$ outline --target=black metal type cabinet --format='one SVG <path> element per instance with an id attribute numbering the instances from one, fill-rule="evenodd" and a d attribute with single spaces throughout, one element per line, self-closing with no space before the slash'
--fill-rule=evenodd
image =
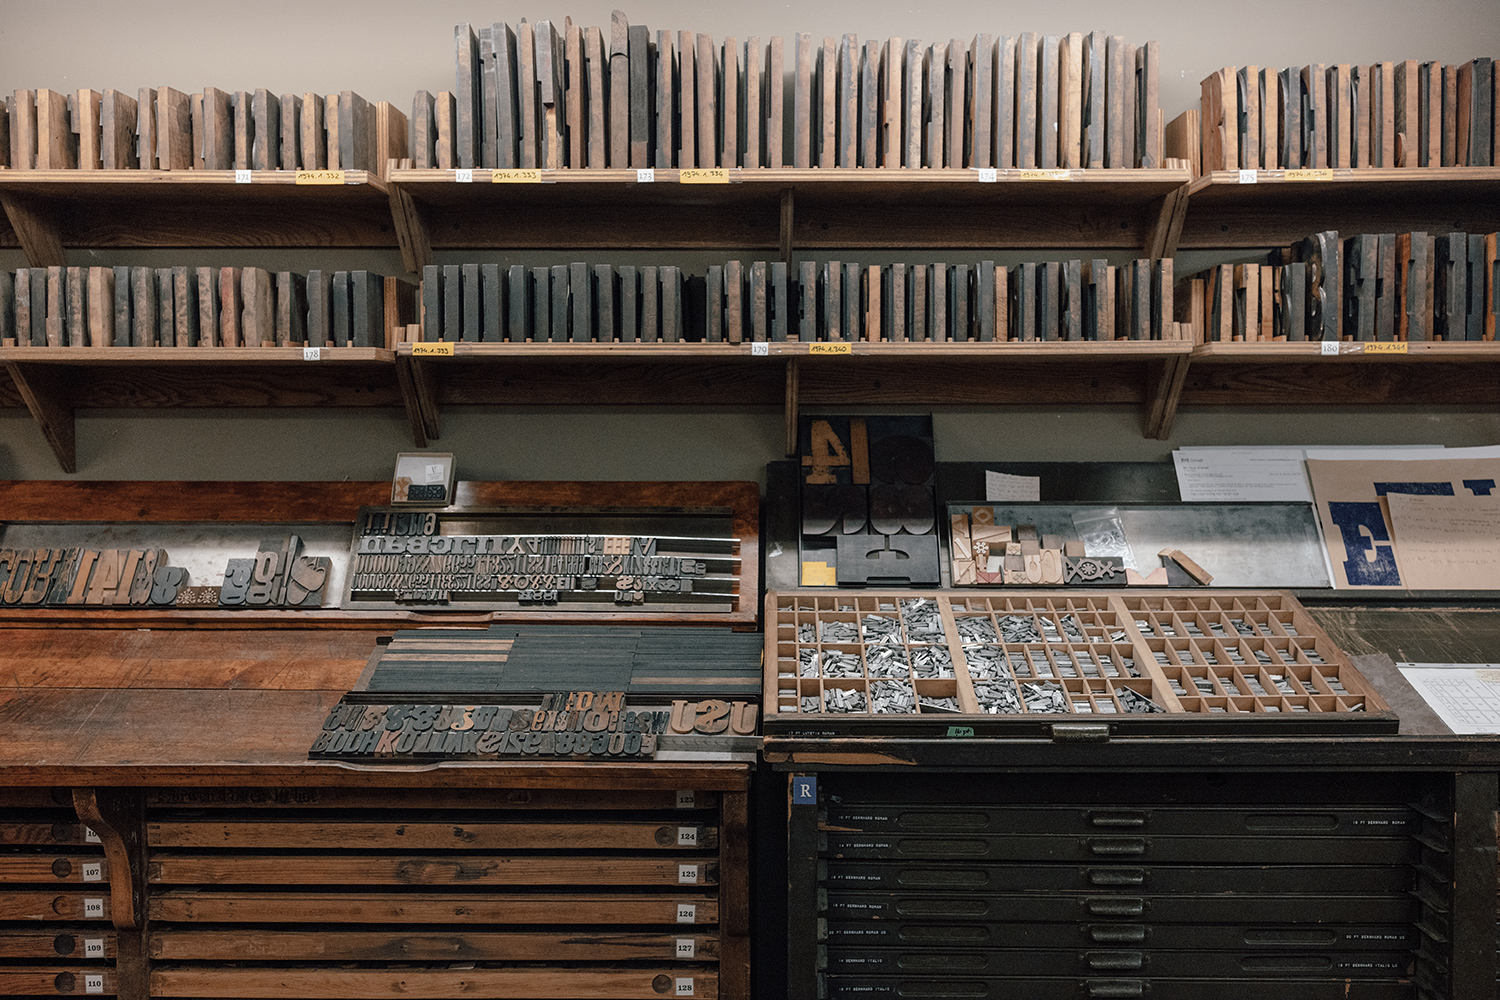
<path id="1" fill-rule="evenodd" d="M 1497 995 L 1496 817 L 1500 746 L 1486 738 L 1399 737 L 1130 739 L 1099 743 L 1033 741 L 767 738 L 766 759 L 785 776 L 788 807 L 788 996 L 797 1000 L 904 997 L 1042 1000 L 1081 997 L 1207 998 L 1476 1000 Z"/>

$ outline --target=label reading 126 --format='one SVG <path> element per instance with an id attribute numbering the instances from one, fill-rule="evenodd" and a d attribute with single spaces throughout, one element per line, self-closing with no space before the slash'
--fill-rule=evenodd
<path id="1" fill-rule="evenodd" d="M 676 922 L 680 924 L 691 924 L 696 923 L 696 903 L 678 903 L 676 906 Z"/>
<path id="2" fill-rule="evenodd" d="M 677 843 L 678 847 L 694 847 L 698 846 L 698 831 L 697 827 L 682 826 L 678 828 Z"/>
<path id="3" fill-rule="evenodd" d="M 675 996 L 694 996 L 694 980 L 690 977 L 680 977 L 675 979 Z"/>
<path id="4" fill-rule="evenodd" d="M 691 938 L 679 938 L 675 940 L 675 957 L 678 959 L 686 959 L 690 960 L 695 958 L 695 939 Z"/>
<path id="5" fill-rule="evenodd" d="M 102 881 L 102 862 L 91 862 L 82 864 L 81 868 L 82 874 L 82 881 L 87 882 L 95 882 Z"/>
<path id="6" fill-rule="evenodd" d="M 105 957 L 104 939 L 99 938 L 88 938 L 84 940 L 84 957 L 92 959 Z"/>
<path id="7" fill-rule="evenodd" d="M 676 808 L 681 809 L 691 809 L 695 807 L 695 792 L 692 790 L 678 790 L 676 793 Z"/>
<path id="8" fill-rule="evenodd" d="M 678 865 L 678 884 L 696 884 L 698 880 L 699 865 Z"/>
<path id="9" fill-rule="evenodd" d="M 102 994 L 104 991 L 104 978 L 102 974 L 98 974 L 86 973 L 84 977 L 85 983 L 85 992 L 88 994 Z"/>
<path id="10" fill-rule="evenodd" d="M 87 919 L 102 919 L 104 916 L 104 900 L 101 898 L 84 898 L 83 903 L 84 917 Z"/>

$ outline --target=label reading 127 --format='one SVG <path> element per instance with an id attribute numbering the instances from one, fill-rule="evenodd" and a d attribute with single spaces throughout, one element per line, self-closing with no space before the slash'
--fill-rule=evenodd
<path id="1" fill-rule="evenodd" d="M 695 939 L 691 938 L 679 938 L 675 940 L 675 957 L 678 959 L 685 959 L 690 960 L 695 958 Z"/>

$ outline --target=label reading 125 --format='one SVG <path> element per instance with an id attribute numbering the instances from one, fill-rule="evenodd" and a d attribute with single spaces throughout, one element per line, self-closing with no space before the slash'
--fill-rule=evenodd
<path id="1" fill-rule="evenodd" d="M 678 884 L 696 884 L 698 880 L 699 865 L 678 865 Z"/>

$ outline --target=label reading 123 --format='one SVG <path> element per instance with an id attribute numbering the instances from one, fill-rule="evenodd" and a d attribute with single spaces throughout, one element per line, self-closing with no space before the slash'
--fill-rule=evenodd
<path id="1" fill-rule="evenodd" d="M 695 790 L 678 790 L 676 793 L 676 808 L 681 809 L 691 809 L 695 807 L 696 798 Z"/>

